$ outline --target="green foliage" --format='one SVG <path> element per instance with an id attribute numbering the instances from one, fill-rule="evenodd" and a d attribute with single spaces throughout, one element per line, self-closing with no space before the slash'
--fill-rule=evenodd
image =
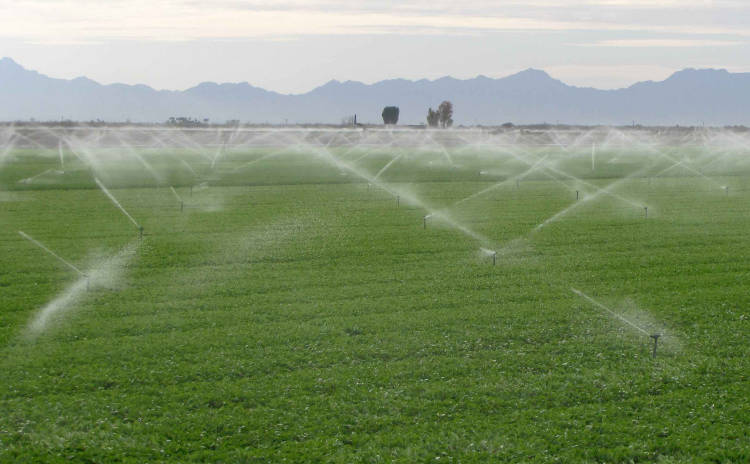
<path id="1" fill-rule="evenodd" d="M 429 127 L 437 127 L 439 123 L 439 118 L 440 114 L 436 111 L 431 108 L 428 109 L 427 119 L 427 123 Z"/>
<path id="2" fill-rule="evenodd" d="M 399 108 L 395 106 L 388 106 L 383 109 L 382 113 L 382 117 L 385 125 L 395 125 L 398 123 L 399 113 Z"/>
<path id="3" fill-rule="evenodd" d="M 451 127 L 453 123 L 452 114 L 453 116 L 453 104 L 449 101 L 444 101 L 438 107 L 438 111 L 439 122 L 441 127 L 446 128 Z"/>

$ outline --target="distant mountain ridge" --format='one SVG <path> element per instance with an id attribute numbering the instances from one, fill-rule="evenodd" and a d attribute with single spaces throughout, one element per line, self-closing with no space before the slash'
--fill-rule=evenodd
<path id="1" fill-rule="evenodd" d="M 623 89 L 607 90 L 570 86 L 540 70 L 531 69 L 498 79 L 481 76 L 464 80 L 447 77 L 434 80 L 391 79 L 369 84 L 352 81 L 341 82 L 333 80 L 304 94 L 287 95 L 255 87 L 246 82 L 221 84 L 205 82 L 183 91 L 156 90 L 144 85 L 100 84 L 83 76 L 70 80 L 52 78 L 24 68 L 8 57 L 0 60 L 0 120 L 58 120 L 62 118 L 81 121 L 99 119 L 107 121 L 162 122 L 173 116 L 208 118 L 217 122 L 232 120 L 254 123 L 336 123 L 356 113 L 361 123 L 381 123 L 380 114 L 384 106 L 394 105 L 400 108 L 400 124 L 423 124 L 428 107 L 435 107 L 446 98 L 454 103 L 456 124 L 472 125 L 476 124 L 493 125 L 506 123 L 627 124 L 633 122 L 646 125 L 750 125 L 750 73 L 735 73 L 714 69 L 686 69 L 675 73 L 664 81 L 643 81 Z"/>

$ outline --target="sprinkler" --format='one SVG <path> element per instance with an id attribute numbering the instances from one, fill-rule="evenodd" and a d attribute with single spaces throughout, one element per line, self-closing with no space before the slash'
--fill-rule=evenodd
<path id="1" fill-rule="evenodd" d="M 140 226 L 138 227 L 139 231 L 139 239 L 143 240 L 143 234 L 144 230 L 143 226 Z"/>
<path id="2" fill-rule="evenodd" d="M 193 191 L 193 187 L 191 184 L 190 189 L 190 197 L 192 197 Z"/>
<path id="3" fill-rule="evenodd" d="M 180 210 L 182 213 L 184 210 L 184 202 L 182 201 L 181 200 L 180 205 L 181 205 Z"/>
<path id="4" fill-rule="evenodd" d="M 580 191 L 576 190 L 576 201 L 580 200 L 579 199 L 579 192 Z"/>
<path id="5" fill-rule="evenodd" d="M 648 206 L 644 206 L 645 217 L 647 220 L 648 216 Z"/>
<path id="6" fill-rule="evenodd" d="M 85 277 L 86 279 L 86 291 L 88 292 L 90 288 L 90 277 L 86 275 Z"/>
<path id="7" fill-rule="evenodd" d="M 728 196 L 729 192 L 729 186 L 725 186 L 724 188 L 726 196 Z"/>
<path id="8" fill-rule="evenodd" d="M 397 195 L 397 207 L 400 207 L 400 197 L 401 196 Z"/>
<path id="9" fill-rule="evenodd" d="M 516 179 L 516 189 L 519 189 L 520 187 L 520 180 L 518 179 Z"/>
<path id="10" fill-rule="evenodd" d="M 497 252 L 495 251 L 492 255 L 493 266 L 496 266 L 496 262 Z"/>
<path id="11" fill-rule="evenodd" d="M 658 340 L 661 336 L 661 334 L 653 334 L 649 336 L 654 340 L 652 355 L 652 357 L 656 357 L 658 342 Z"/>
<path id="12" fill-rule="evenodd" d="M 371 185 L 369 182 L 367 185 L 367 190 L 369 194 L 371 186 Z"/>
<path id="13" fill-rule="evenodd" d="M 426 231 L 427 221 L 428 215 L 427 217 L 427 215 L 423 217 L 423 227 Z"/>

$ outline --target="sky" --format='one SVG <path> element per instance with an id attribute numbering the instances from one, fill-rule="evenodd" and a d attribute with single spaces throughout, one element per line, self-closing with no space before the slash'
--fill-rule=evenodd
<path id="1" fill-rule="evenodd" d="M 477 76 L 502 77 L 531 67 L 543 70 L 568 84 L 609 89 L 627 86 L 641 80 L 660 80 L 683 68 L 724 68 L 734 72 L 750 71 L 750 0 L 399 0 L 214 0 L 0 0 L 0 57 L 8 56 L 23 66 L 53 77 L 72 78 L 84 75 L 101 83 L 146 84 L 158 89 L 185 89 L 204 81 L 243 82 L 282 93 L 303 93 L 330 80 L 353 80 L 369 83 L 392 78 L 433 79 L 448 75 L 463 79 Z"/>

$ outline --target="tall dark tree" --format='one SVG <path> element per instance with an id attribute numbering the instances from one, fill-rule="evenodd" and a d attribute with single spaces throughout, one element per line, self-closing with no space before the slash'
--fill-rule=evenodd
<path id="1" fill-rule="evenodd" d="M 439 123 L 439 112 L 434 110 L 431 108 L 428 109 L 427 118 L 427 123 L 429 127 L 437 127 Z"/>
<path id="2" fill-rule="evenodd" d="M 453 113 L 453 104 L 449 101 L 444 101 L 438 106 L 439 119 L 441 127 L 445 128 L 447 127 L 451 127 L 453 123 L 452 117 Z"/>
<path id="3" fill-rule="evenodd" d="M 393 125 L 397 124 L 399 116 L 399 108 L 395 106 L 388 106 L 383 109 L 382 115 L 384 124 L 389 125 Z"/>

